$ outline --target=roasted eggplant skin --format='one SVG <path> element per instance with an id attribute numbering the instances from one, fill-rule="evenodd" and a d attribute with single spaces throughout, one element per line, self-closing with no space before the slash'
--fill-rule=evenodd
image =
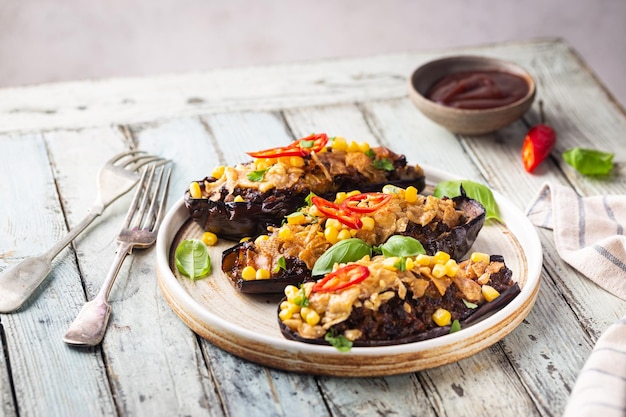
<path id="1" fill-rule="evenodd" d="M 364 174 L 355 169 L 337 170 L 332 169 L 342 159 L 337 157 L 337 152 L 329 151 L 321 154 L 317 157 L 330 173 L 340 172 L 332 175 L 332 183 L 324 186 L 324 192 L 318 192 L 303 184 L 296 187 L 285 189 L 274 189 L 264 192 L 254 189 L 241 188 L 235 189 L 231 196 L 227 191 L 221 190 L 220 195 L 210 198 L 192 198 L 188 189 L 184 194 L 184 202 L 189 212 L 190 217 L 206 231 L 212 232 L 223 238 L 237 241 L 244 237 L 254 236 L 265 232 L 268 226 L 280 224 L 284 217 L 305 204 L 306 197 L 312 192 L 325 196 L 341 191 L 350 191 L 357 188 L 363 192 L 380 190 L 386 183 L 405 188 L 411 185 L 420 190 L 425 189 L 425 176 L 420 166 L 409 166 L 404 155 L 395 154 L 386 148 L 376 148 L 377 158 L 383 158 L 392 162 L 393 170 L 384 171 L 384 183 L 370 183 Z M 207 177 L 197 182 L 204 193 L 205 182 L 211 183 L 217 181 L 212 177 Z M 244 202 L 231 202 L 233 195 L 243 196 Z"/>
<path id="2" fill-rule="evenodd" d="M 464 257 L 475 241 L 484 224 L 486 217 L 486 208 L 479 202 L 466 196 L 464 191 L 461 189 L 462 195 L 453 198 L 457 209 L 464 213 L 465 223 L 449 230 L 439 230 L 431 228 L 427 225 L 423 227 L 421 225 L 411 222 L 408 225 L 404 235 L 413 237 L 421 242 L 427 254 L 432 255 L 439 251 L 448 252 L 453 259 L 460 259 Z"/>
<path id="3" fill-rule="evenodd" d="M 369 340 L 356 339 L 353 343 L 353 347 L 375 347 L 395 345 L 417 342 L 445 335 L 450 333 L 451 326 L 433 327 L 426 327 L 418 321 L 408 319 L 407 314 L 403 307 L 404 301 L 391 303 L 387 306 L 381 305 L 381 309 L 387 309 L 382 313 L 389 315 L 382 323 L 368 324 L 372 326 L 384 326 L 386 332 L 396 333 L 397 337 L 388 337 Z M 500 276 L 493 287 L 501 292 L 500 296 L 491 302 L 485 303 L 473 310 L 467 308 L 462 301 L 453 294 L 445 295 L 449 298 L 446 302 L 456 305 L 458 309 L 463 311 L 459 320 L 462 329 L 501 309 L 510 303 L 521 291 L 518 283 L 511 280 L 512 271 L 506 267 L 499 272 Z M 323 338 L 311 339 L 300 336 L 297 332 L 293 331 L 278 318 L 278 322 L 281 333 L 287 339 L 306 343 L 322 345 L 330 345 Z M 354 320 L 359 320 L 359 312 L 353 312 L 348 320 L 331 327 L 335 334 L 340 334 L 347 328 L 354 324 Z M 409 290 L 405 299 L 413 302 L 413 308 L 419 308 L 420 301 L 411 299 L 412 294 Z M 498 255 L 491 255 L 491 261 L 504 262 L 502 257 Z M 426 307 L 428 312 L 424 315 L 429 317 L 437 306 Z M 280 302 L 277 311 L 277 318 L 280 311 Z M 286 296 L 281 302 L 286 301 Z"/>
<path id="4" fill-rule="evenodd" d="M 458 210 L 462 211 L 466 222 L 447 231 L 437 227 L 421 226 L 413 222 L 409 223 L 403 235 L 410 236 L 420 241 L 428 255 L 433 255 L 439 251 L 449 253 L 453 259 L 461 259 L 470 250 L 485 222 L 486 211 L 482 204 L 468 197 L 462 192 L 461 196 L 454 197 L 453 200 Z M 297 285 L 312 278 L 310 269 L 297 258 L 285 257 L 287 267 L 280 271 L 280 275 L 269 279 L 244 281 L 239 272 L 248 264 L 246 259 L 249 252 L 254 252 L 255 248 L 253 240 L 239 243 L 224 251 L 222 255 L 222 270 L 229 278 L 237 290 L 246 293 L 281 293 L 286 285 Z"/>
<path id="5" fill-rule="evenodd" d="M 254 244 L 252 240 L 239 243 L 223 252 L 222 257 L 222 270 L 237 290 L 243 293 L 282 293 L 287 285 L 297 285 L 311 278 L 311 272 L 307 267 L 305 263 L 296 258 L 285 258 L 286 263 L 285 268 L 280 270 L 277 275 L 269 279 L 257 280 L 244 280 L 240 274 L 233 274 L 232 271 L 237 270 L 236 265 L 243 265 L 245 262 L 246 252 L 254 249 Z"/>

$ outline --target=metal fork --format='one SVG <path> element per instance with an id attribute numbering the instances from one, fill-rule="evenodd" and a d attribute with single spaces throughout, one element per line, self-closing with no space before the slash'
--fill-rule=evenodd
<path id="1" fill-rule="evenodd" d="M 171 167 L 165 170 L 165 166 L 158 167 L 159 173 L 155 175 L 155 166 L 145 169 L 121 230 L 117 238 L 118 245 L 117 254 L 100 290 L 93 300 L 85 303 L 78 315 L 67 331 L 63 339 L 66 344 L 85 346 L 94 346 L 100 343 L 104 336 L 111 310 L 111 306 L 108 302 L 109 294 L 123 262 L 127 255 L 132 253 L 133 248 L 148 248 L 155 243 L 159 226 L 163 216 L 166 203 L 171 171 Z"/>
<path id="2" fill-rule="evenodd" d="M 147 164 L 162 164 L 168 161 L 139 150 L 134 150 L 114 155 L 99 171 L 97 182 L 97 194 L 96 199 L 85 218 L 72 229 L 57 243 L 46 252 L 38 256 L 25 259 L 14 267 L 0 275 L 0 313 L 8 313 L 19 309 L 23 304 L 45 279 L 51 270 L 53 259 L 109 206 L 114 201 L 127 192 L 136 184 L 140 177 L 139 169 Z"/>

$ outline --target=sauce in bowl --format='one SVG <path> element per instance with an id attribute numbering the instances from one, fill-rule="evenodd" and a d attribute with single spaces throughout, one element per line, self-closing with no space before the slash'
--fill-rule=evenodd
<path id="1" fill-rule="evenodd" d="M 444 77 L 438 81 L 428 90 L 426 97 L 435 102 L 450 107 L 465 109 L 485 109 L 499 107 L 516 102 L 527 95 L 529 91 L 529 84 L 521 77 L 508 72 L 496 71 L 473 71 L 469 72 L 459 72 Z"/>

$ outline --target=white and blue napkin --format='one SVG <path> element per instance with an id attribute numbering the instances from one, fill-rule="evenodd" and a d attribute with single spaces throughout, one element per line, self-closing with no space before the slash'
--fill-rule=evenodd
<path id="1" fill-rule="evenodd" d="M 530 204 L 527 214 L 533 225 L 553 230 L 556 248 L 562 259 L 598 285 L 621 299 L 626 301 L 626 195 L 613 195 L 581 197 L 570 187 L 545 184 Z M 564 416 L 571 417 L 601 416 L 606 417 L 626 417 L 626 316 L 611 326 L 601 335 L 578 377 L 567 404 Z"/>

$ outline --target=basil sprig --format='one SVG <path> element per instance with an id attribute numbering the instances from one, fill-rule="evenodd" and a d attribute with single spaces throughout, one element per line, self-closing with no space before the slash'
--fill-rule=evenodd
<path id="1" fill-rule="evenodd" d="M 342 352 L 348 352 L 352 347 L 353 343 L 343 335 L 335 336 L 332 330 L 325 334 L 324 339 L 330 344 L 338 350 Z"/>
<path id="2" fill-rule="evenodd" d="M 393 235 L 383 244 L 373 249 L 377 252 L 379 251 L 386 257 L 412 257 L 421 254 L 427 254 L 421 242 L 416 239 L 409 236 Z"/>
<path id="3" fill-rule="evenodd" d="M 331 272 L 335 263 L 340 263 L 353 262 L 361 259 L 367 255 L 371 256 L 372 252 L 372 247 L 360 238 L 350 238 L 348 239 L 342 240 L 332 246 L 320 256 L 314 265 L 312 271 L 312 276 L 323 275 Z"/>
<path id="4" fill-rule="evenodd" d="M 247 175 L 248 180 L 252 181 L 253 182 L 259 182 L 263 181 L 265 173 L 266 173 L 267 169 L 262 169 L 264 170 L 256 170 L 249 173 Z"/>
<path id="5" fill-rule="evenodd" d="M 438 198 L 441 198 L 445 196 L 452 198 L 461 195 L 461 185 L 465 192 L 466 196 L 479 202 L 486 208 L 486 220 L 493 219 L 503 223 L 499 213 L 499 208 L 492 192 L 487 186 L 470 180 L 450 180 L 448 181 L 442 181 L 436 185 L 433 195 Z"/>
<path id="6" fill-rule="evenodd" d="M 201 241 L 201 240 L 193 239 L 188 240 L 183 240 L 176 249 L 175 254 L 175 264 L 180 273 L 195 281 L 210 274 L 211 270 L 211 263 L 207 246 Z"/>
<path id="7" fill-rule="evenodd" d="M 614 154 L 593 149 L 587 149 L 576 147 L 564 151 L 562 155 L 565 161 L 583 175 L 606 175 L 610 173 L 613 168 L 613 160 Z"/>

